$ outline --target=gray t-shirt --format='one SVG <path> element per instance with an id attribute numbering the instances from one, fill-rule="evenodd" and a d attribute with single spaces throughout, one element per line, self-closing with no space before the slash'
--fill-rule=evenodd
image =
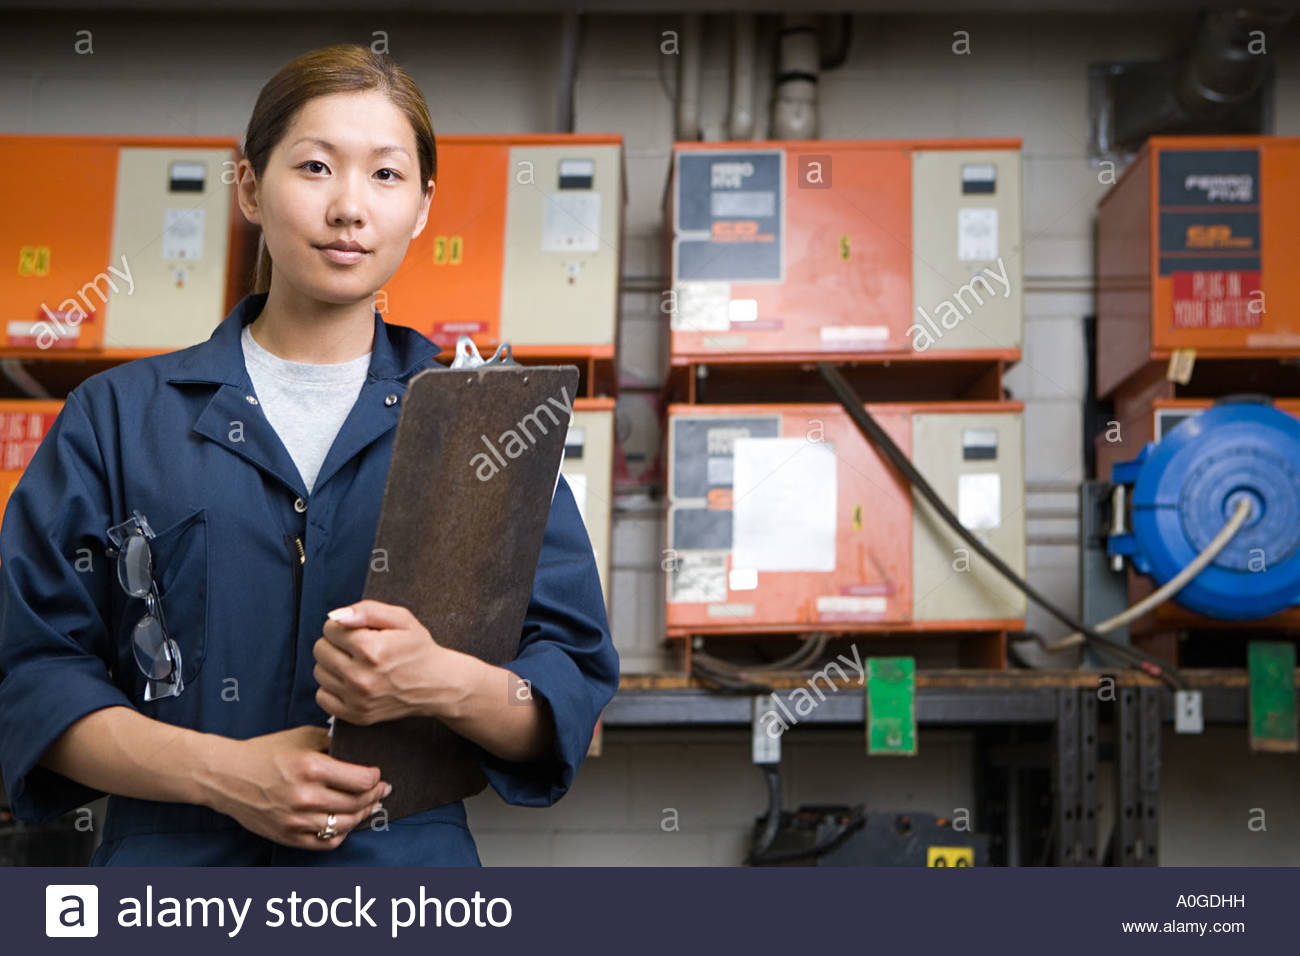
<path id="1" fill-rule="evenodd" d="M 247 369 L 261 408 L 294 462 L 310 494 L 321 466 L 339 430 L 355 403 L 369 370 L 371 353 L 338 364 L 318 364 L 287 361 L 266 350 L 253 338 L 249 326 L 243 326 L 241 342 Z"/>

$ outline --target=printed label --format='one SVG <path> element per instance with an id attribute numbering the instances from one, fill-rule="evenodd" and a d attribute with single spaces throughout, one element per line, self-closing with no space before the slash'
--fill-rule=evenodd
<path id="1" fill-rule="evenodd" d="M 962 261 L 991 261 L 998 259 L 998 210 L 994 208 L 963 208 L 958 210 L 958 258 Z"/>
<path id="2" fill-rule="evenodd" d="M 1172 324 L 1174 328 L 1258 328 L 1262 323 L 1261 277 L 1258 271 L 1217 271 L 1175 272 L 1173 276 L 1173 313 Z"/>
<path id="3" fill-rule="evenodd" d="M 731 282 L 782 279 L 783 269 L 782 200 L 784 189 L 784 152 L 777 150 L 730 152 L 680 151 L 677 160 L 677 237 L 675 278 L 679 280 L 723 280 Z"/>
<path id="4" fill-rule="evenodd" d="M 725 556 L 720 555 L 677 552 L 675 568 L 669 576 L 669 601 L 675 603 L 709 603 L 725 601 L 727 596 L 727 580 L 725 566 Z"/>

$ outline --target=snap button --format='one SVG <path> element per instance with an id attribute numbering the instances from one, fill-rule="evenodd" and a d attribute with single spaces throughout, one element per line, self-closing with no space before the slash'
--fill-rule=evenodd
<path id="1" fill-rule="evenodd" d="M 305 512 L 307 506 L 301 497 L 295 499 L 293 506 L 296 512 L 301 513 Z"/>
<path id="2" fill-rule="evenodd" d="M 257 398 L 251 394 L 246 395 L 246 401 L 250 404 L 255 405 L 259 404 Z"/>
<path id="3" fill-rule="evenodd" d="M 385 405 L 390 407 L 395 404 L 398 400 L 398 395 L 389 393 L 385 399 Z"/>

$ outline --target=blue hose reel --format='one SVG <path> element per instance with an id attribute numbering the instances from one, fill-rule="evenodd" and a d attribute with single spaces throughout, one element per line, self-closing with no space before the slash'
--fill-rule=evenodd
<path id="1" fill-rule="evenodd" d="M 1164 585 L 1195 559 L 1226 524 L 1243 497 L 1251 502 L 1250 516 L 1222 552 L 1172 599 L 1192 611 L 1222 619 L 1243 620 L 1263 618 L 1300 603 L 1300 420 L 1259 401 L 1220 403 L 1178 424 L 1160 441 L 1147 444 L 1135 460 L 1113 466 L 1112 482 L 1131 486 L 1131 531 L 1109 536 L 1108 553 L 1130 557 L 1136 569 Z"/>

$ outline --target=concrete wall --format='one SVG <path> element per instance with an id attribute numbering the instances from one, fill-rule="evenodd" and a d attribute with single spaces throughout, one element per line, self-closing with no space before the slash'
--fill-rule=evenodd
<path id="1" fill-rule="evenodd" d="M 1075 522 L 1039 517 L 1041 511 L 1075 507 L 1074 486 L 1082 477 L 1083 316 L 1093 311 L 1093 211 L 1106 186 L 1086 160 L 1086 67 L 1091 61 L 1161 57 L 1175 50 L 1191 19 L 1108 16 L 976 17 L 857 17 L 849 62 L 821 80 L 823 137 L 1020 136 L 1024 141 L 1026 327 L 1023 362 L 1009 374 L 1008 385 L 1026 403 L 1030 579 L 1069 608 L 1078 602 L 1073 545 L 1035 542 L 1077 534 Z M 331 41 L 370 42 L 374 31 L 387 31 L 391 51 L 425 90 L 438 133 L 545 131 L 552 128 L 560 39 L 558 19 L 544 16 L 426 17 L 384 14 L 70 14 L 8 17 L 0 34 L 0 132 L 241 135 L 259 87 L 285 60 Z M 473 825 L 486 863 L 731 864 L 740 860 L 750 822 L 766 805 L 762 779 L 748 761 L 748 737 L 741 733 L 648 733 L 610 731 L 602 757 L 589 761 L 570 795 L 547 812 L 505 806 L 490 791 L 469 802 Z M 676 18 L 599 16 L 588 18 L 576 89 L 577 129 L 624 134 L 628 177 L 625 274 L 634 289 L 623 294 L 624 383 L 652 389 L 659 379 L 664 325 L 657 309 L 660 272 L 661 206 L 673 129 L 674 58 L 660 54 L 662 31 L 678 27 Z M 1244 729 L 1216 731 L 1205 740 L 1168 739 L 1164 771 L 1162 837 L 1165 863 L 1298 863 L 1295 758 L 1249 756 Z M 918 758 L 868 762 L 860 733 L 797 729 L 786 740 L 786 806 L 818 801 L 948 813 L 971 802 L 970 742 L 962 732 L 923 732 Z M 613 622 L 626 673 L 663 667 L 659 523 L 655 511 L 622 513 L 615 525 Z M 705 137 L 720 139 L 725 122 L 729 41 L 722 20 L 707 20 L 703 84 Z M 1293 55 L 1279 57 L 1275 132 L 1300 134 L 1300 63 Z M 77 30 L 92 30 L 94 54 L 74 54 Z M 953 55 L 953 30 L 969 31 L 971 55 Z M 1267 832 L 1248 830 L 1250 809 L 1267 808 Z M 771 84 L 764 69 L 755 102 L 765 104 Z M 1030 622 L 1057 633 L 1035 610 Z M 676 809 L 679 830 L 664 829 Z"/>

